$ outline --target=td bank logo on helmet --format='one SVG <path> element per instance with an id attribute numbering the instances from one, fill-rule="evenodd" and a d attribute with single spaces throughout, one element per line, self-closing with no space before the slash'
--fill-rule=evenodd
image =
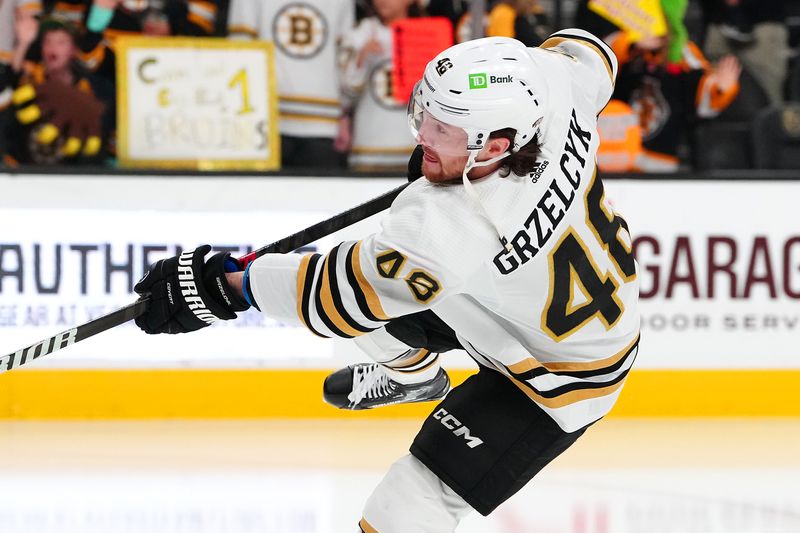
<path id="1" fill-rule="evenodd" d="M 488 88 L 489 84 L 512 83 L 514 78 L 511 75 L 503 76 L 488 75 L 485 73 L 468 74 L 469 80 L 469 89 L 481 89 Z"/>

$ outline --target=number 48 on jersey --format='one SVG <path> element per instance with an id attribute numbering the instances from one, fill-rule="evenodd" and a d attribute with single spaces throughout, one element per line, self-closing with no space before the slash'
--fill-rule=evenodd
<path id="1" fill-rule="evenodd" d="M 548 258 L 551 276 L 549 298 L 542 315 L 542 329 L 559 342 L 574 333 L 595 317 L 610 330 L 622 315 L 623 305 L 616 294 L 620 284 L 635 279 L 636 269 L 626 222 L 622 217 L 607 211 L 603 204 L 604 196 L 602 182 L 594 176 L 586 197 L 589 227 L 615 267 L 616 275 L 609 272 L 602 272 L 591 255 L 588 247 L 573 228 L 569 229 L 553 249 Z M 582 298 L 577 298 L 576 288 Z"/>

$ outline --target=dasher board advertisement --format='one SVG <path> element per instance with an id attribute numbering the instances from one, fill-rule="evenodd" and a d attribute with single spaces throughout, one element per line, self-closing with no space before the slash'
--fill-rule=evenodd
<path id="1" fill-rule="evenodd" d="M 148 196 L 141 179 L 119 176 L 80 178 L 71 177 L 18 179 L 0 176 L 0 227 L 6 228 L 0 241 L 0 333 L 6 353 L 132 302 L 137 296 L 130 291 L 147 264 L 206 241 L 239 256 L 389 190 L 398 184 L 393 180 L 289 177 L 265 179 L 147 177 L 159 181 L 159 197 Z M 642 336 L 637 369 L 800 369 L 800 229 L 796 224 L 796 199 L 800 197 L 800 181 L 775 181 L 605 180 L 606 201 L 628 222 L 638 266 Z M 146 336 L 129 323 L 43 360 L 36 365 L 108 367 L 187 367 L 332 368 L 364 358 L 350 340 L 321 340 L 303 328 L 279 324 L 252 309 L 239 318 L 188 336 Z M 314 250 L 324 253 L 343 240 L 358 240 L 379 229 L 385 212 L 313 244 Z M 447 353 L 442 361 L 451 368 L 472 368 L 464 353 Z"/>

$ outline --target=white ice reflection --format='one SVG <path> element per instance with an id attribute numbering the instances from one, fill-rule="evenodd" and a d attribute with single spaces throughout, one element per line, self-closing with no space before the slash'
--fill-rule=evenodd
<path id="1" fill-rule="evenodd" d="M 380 472 L 352 472 L 345 470 L 297 470 L 218 473 L 158 472 L 71 473 L 0 476 L 0 533 L 353 533 L 365 497 L 380 477 Z M 458 528 L 460 533 L 800 533 L 800 495 L 797 490 L 799 470 L 644 470 L 632 471 L 600 470 L 581 472 L 552 468 L 489 517 L 471 516 Z"/>
<path id="2" fill-rule="evenodd" d="M 355 533 L 363 502 L 391 463 L 406 451 L 419 422 L 390 420 L 320 421 L 0 422 L 0 445 L 4 458 L 0 476 L 0 533 Z M 658 420 L 647 421 L 609 420 L 594 427 L 586 436 L 487 519 L 473 513 L 456 533 L 800 533 L 800 420 Z"/>

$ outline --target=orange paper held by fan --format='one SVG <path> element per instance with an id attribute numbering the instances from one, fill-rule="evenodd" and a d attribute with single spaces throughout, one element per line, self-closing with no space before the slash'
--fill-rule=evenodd
<path id="1" fill-rule="evenodd" d="M 426 17 L 424 18 L 408 18 L 392 23 L 393 43 L 393 55 L 394 65 L 392 75 L 392 88 L 395 99 L 403 104 L 409 100 L 414 85 L 422 76 L 426 64 L 440 52 L 453 44 L 453 31 L 451 22 L 445 17 Z"/>

